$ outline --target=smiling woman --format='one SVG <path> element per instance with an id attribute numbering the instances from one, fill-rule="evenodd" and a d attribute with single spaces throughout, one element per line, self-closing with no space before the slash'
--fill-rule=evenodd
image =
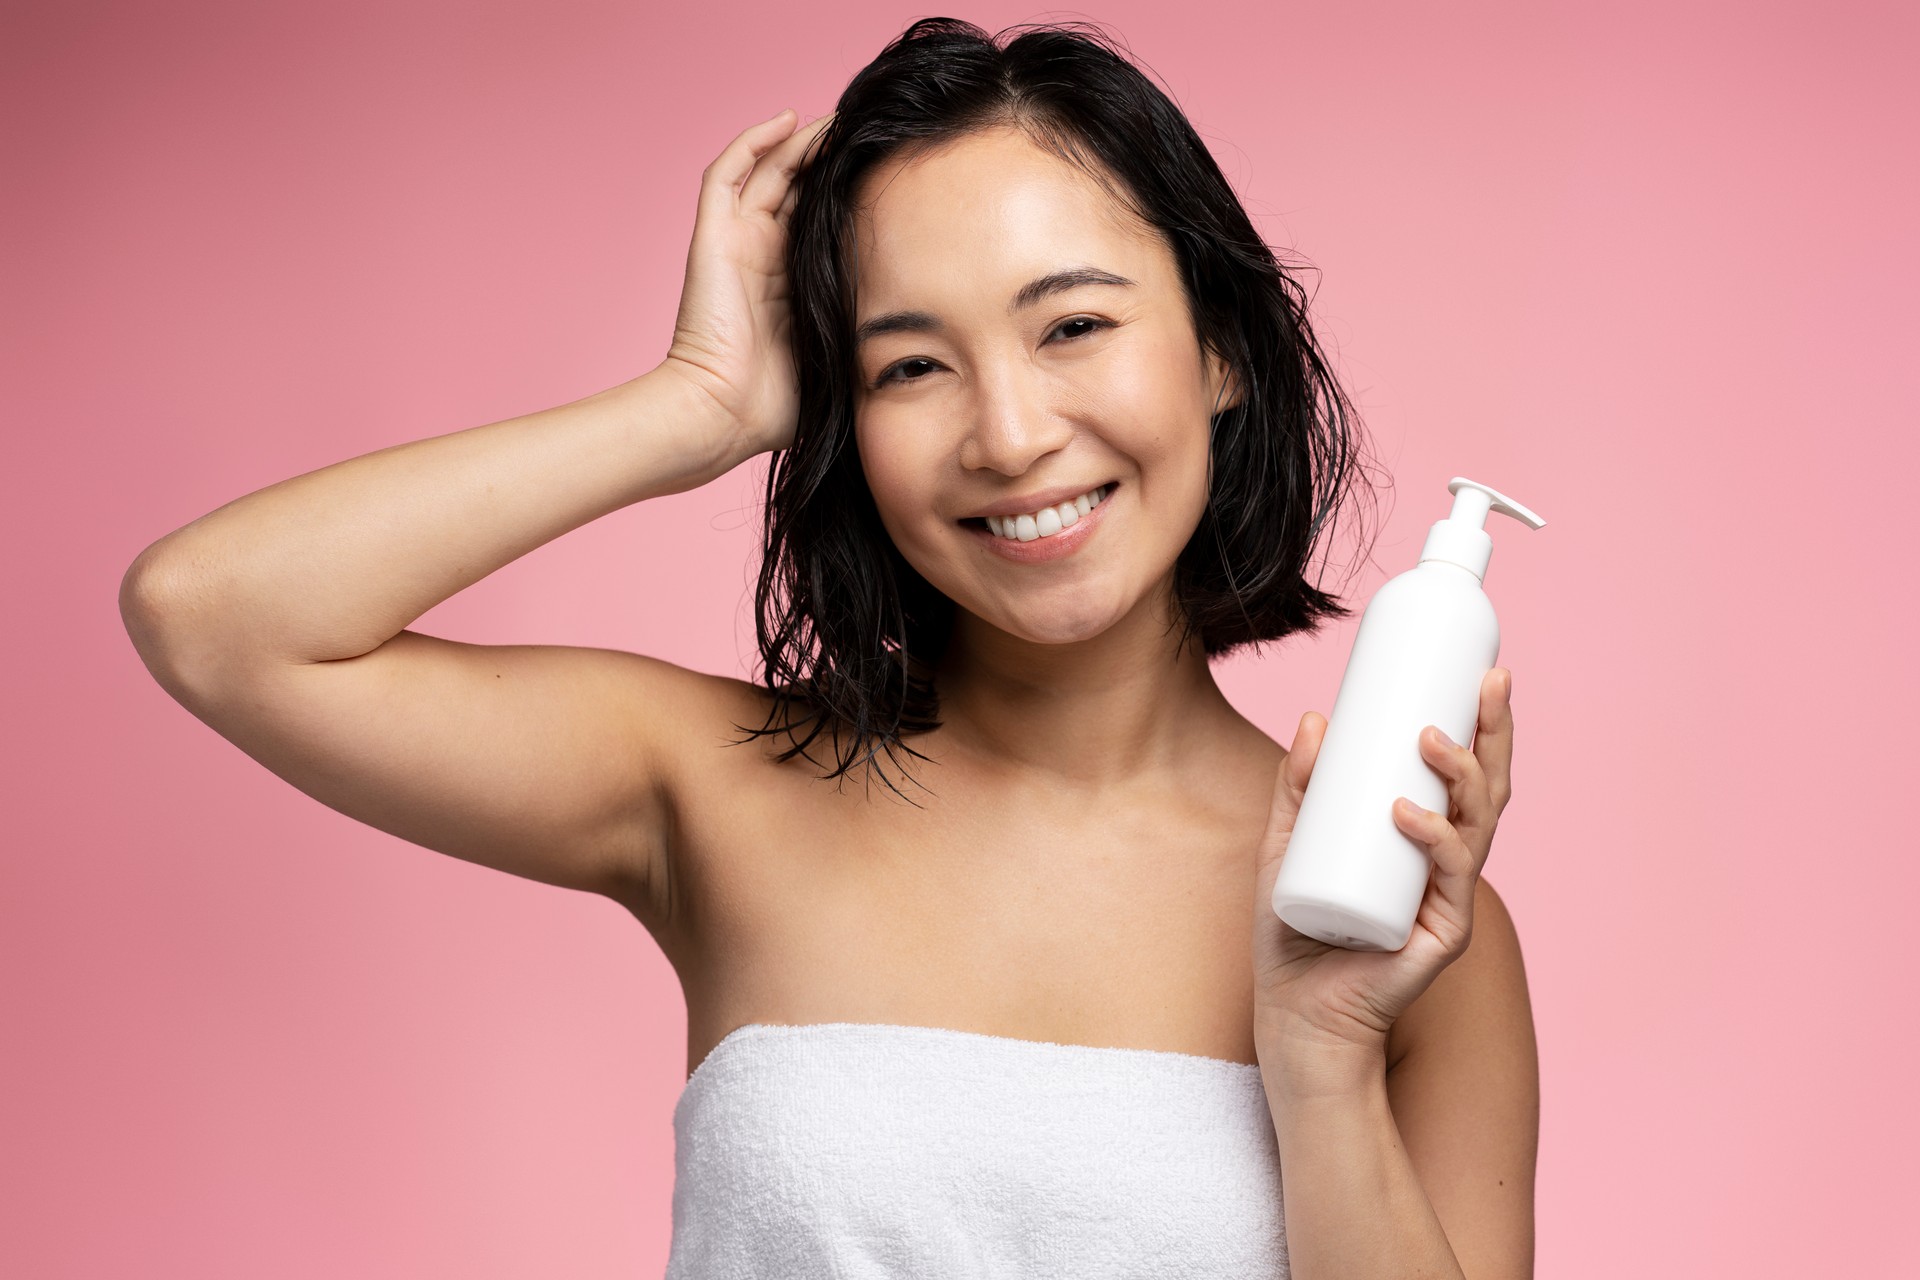
<path id="1" fill-rule="evenodd" d="M 1464 912 L 1468 881 L 1481 919 L 1467 964 L 1410 972 L 1432 949 L 1356 957 L 1290 932 L 1271 910 L 1272 886 L 1325 721 L 1310 711 L 1286 750 L 1227 702 L 1210 661 L 1347 614 L 1306 572 L 1359 483 L 1361 434 L 1308 326 L 1304 291 L 1264 244 L 1181 111 L 1098 32 L 1038 26 L 1007 42 L 952 18 L 917 21 L 854 78 L 833 114 L 799 126 L 787 111 L 739 132 L 705 171 L 672 344 L 657 368 L 583 400 L 346 460 L 231 501 L 148 547 L 122 581 L 122 616 L 149 670 L 183 705 L 284 779 L 340 812 L 452 857 L 619 901 L 661 946 L 686 993 L 688 1085 L 677 1106 L 671 1277 L 1286 1275 L 1524 1275 L 1530 1262 L 1536 1064 L 1516 933 L 1479 869 L 1506 793 L 1512 722 L 1502 682 L 1489 685 L 1474 746 L 1430 747 L 1456 808 L 1417 821 Z M 760 680 L 740 681 L 617 650 L 463 644 L 406 629 L 429 608 L 551 539 L 629 504 L 693 488 L 771 452 L 758 606 Z M 1422 992 L 1387 1036 L 1360 1019 L 1380 965 Z"/>
<path id="2" fill-rule="evenodd" d="M 1308 630 L 1349 610 L 1306 580 L 1310 555 L 1333 539 L 1341 510 L 1371 496 L 1358 424 L 1312 333 L 1304 290 L 1262 239 L 1183 114 L 1101 31 L 1072 25 L 1033 28 L 1004 46 L 968 23 L 933 18 L 917 24 L 851 81 L 790 195 L 786 253 L 799 403 L 797 431 L 769 474 L 766 548 L 757 593 L 763 684 L 773 693 L 766 721 L 749 733 L 788 738 L 787 751 L 804 755 L 822 733 L 834 743 L 829 778 L 862 766 L 898 791 L 889 763 L 917 756 L 913 741 L 941 724 L 941 686 L 951 702 L 979 628 L 1055 646 L 1111 631 L 1172 626 L 1206 659 Z M 1098 490 L 1115 505 L 1083 529 L 1059 504 Z M 1016 517 L 1005 530 L 984 525 L 988 514 Z"/>

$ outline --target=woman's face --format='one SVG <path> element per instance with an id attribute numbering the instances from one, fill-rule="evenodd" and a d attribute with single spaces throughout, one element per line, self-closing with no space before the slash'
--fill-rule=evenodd
<path id="1" fill-rule="evenodd" d="M 1039 643 L 1090 639 L 1169 586 L 1171 569 L 1205 510 L 1210 414 L 1235 402 L 1232 388 L 1215 404 L 1227 368 L 1201 352 L 1171 250 L 1080 170 L 1033 145 L 1014 129 L 975 134 L 910 162 L 885 164 L 867 178 L 857 212 L 856 435 L 862 466 L 882 522 L 906 561 L 962 609 L 1011 634 Z M 1081 279 L 1027 288 L 1061 272 L 1081 272 Z M 982 516 L 1009 516 L 998 535 Z M 1074 499 L 1104 489 L 1097 507 Z"/>

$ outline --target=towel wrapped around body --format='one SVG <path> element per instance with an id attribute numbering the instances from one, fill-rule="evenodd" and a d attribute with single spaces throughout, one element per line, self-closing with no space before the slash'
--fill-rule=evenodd
<path id="1" fill-rule="evenodd" d="M 1196 1277 L 1272 1280 L 1288 1274 L 1277 1143 L 1258 1066 L 1215 1058 L 1151 1050 L 1057 1044 L 929 1027 L 839 1022 L 798 1026 L 750 1023 L 729 1034 L 695 1070 L 674 1109 L 675 1175 L 668 1280 L 880 1280 L 884 1277 L 1180 1280 Z"/>

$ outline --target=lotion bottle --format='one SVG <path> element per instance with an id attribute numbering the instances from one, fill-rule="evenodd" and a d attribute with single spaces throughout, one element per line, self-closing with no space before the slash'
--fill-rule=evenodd
<path id="1" fill-rule="evenodd" d="M 1410 938 L 1431 875 L 1431 856 L 1392 819 L 1392 804 L 1399 795 L 1442 814 L 1449 812 L 1446 780 L 1421 756 L 1418 737 L 1426 725 L 1436 725 L 1458 744 L 1469 745 L 1477 724 L 1481 684 L 1498 657 L 1499 631 L 1495 610 L 1481 586 L 1493 544 L 1484 526 L 1489 510 L 1502 512 L 1538 530 L 1545 522 L 1531 511 L 1487 486 L 1457 476 L 1447 485 L 1455 500 L 1449 517 L 1433 524 L 1417 565 L 1381 586 L 1362 615 L 1319 753 L 1299 808 L 1272 895 L 1272 908 L 1292 929 L 1348 950 L 1398 951 Z"/>

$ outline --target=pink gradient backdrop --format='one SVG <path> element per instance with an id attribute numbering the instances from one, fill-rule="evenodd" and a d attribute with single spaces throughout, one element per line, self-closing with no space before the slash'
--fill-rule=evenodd
<path id="1" fill-rule="evenodd" d="M 789 104 L 811 119 L 919 9 L 885 6 L 351 3 L 10 6 L 0 24 L 4 93 L 6 692 L 0 1273 L 18 1277 L 656 1276 L 664 1264 L 685 1013 L 671 967 L 613 904 L 454 861 L 357 824 L 295 791 L 190 717 L 141 668 L 115 610 L 119 575 L 147 542 L 244 492 L 359 453 L 576 399 L 654 365 L 670 335 L 700 170 L 735 132 Z M 1552 7 L 1511 3 L 957 10 L 989 28 L 1046 17 L 1089 17 L 1120 33 L 1189 112 L 1268 237 L 1321 268 L 1316 310 L 1398 484 L 1358 597 L 1409 565 L 1454 473 L 1502 486 L 1548 519 L 1538 534 L 1502 522 L 1489 578 L 1516 678 L 1516 793 L 1487 871 L 1519 919 L 1537 1013 L 1545 1093 L 1538 1205 L 1540 1275 L 1892 1275 L 1912 1266 L 1900 1222 L 1912 1193 L 1914 823 L 1895 801 L 1912 790 L 1915 413 L 1913 6 L 1646 3 Z M 627 509 L 539 550 L 420 619 L 423 630 L 473 641 L 601 644 L 745 675 L 758 467 L 694 492 Z M 1230 696 L 1283 743 L 1305 708 L 1330 708 L 1351 628 L 1226 667 Z"/>

